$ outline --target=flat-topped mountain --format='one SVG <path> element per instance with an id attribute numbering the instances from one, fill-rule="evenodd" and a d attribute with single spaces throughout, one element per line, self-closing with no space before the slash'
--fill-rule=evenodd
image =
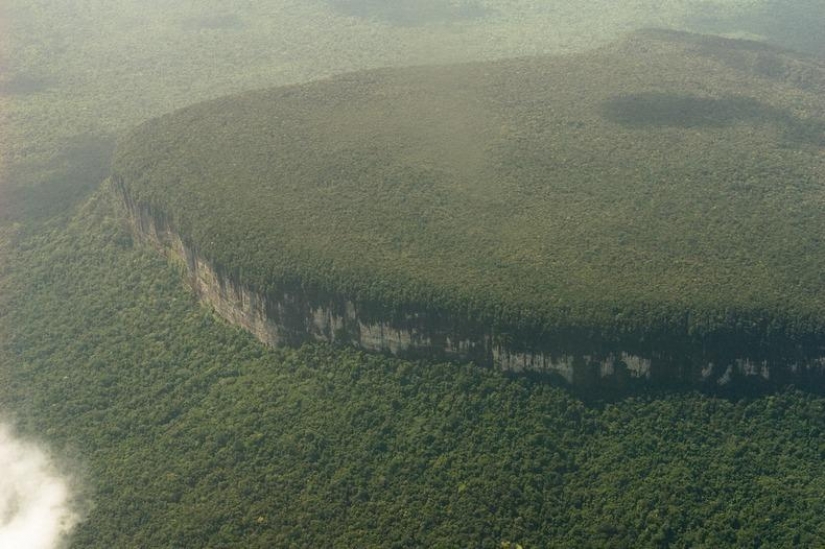
<path id="1" fill-rule="evenodd" d="M 272 343 L 325 339 L 403 353 L 469 358 L 510 368 L 557 372 L 571 381 L 626 372 L 632 377 L 728 380 L 738 372 L 775 379 L 821 369 L 825 345 L 825 69 L 817 60 L 757 43 L 662 31 L 641 31 L 616 44 L 584 54 L 455 65 L 378 70 L 344 75 L 308 84 L 251 92 L 199 104 L 143 124 L 120 143 L 112 176 L 140 230 L 185 258 L 195 287 L 222 313 Z"/>

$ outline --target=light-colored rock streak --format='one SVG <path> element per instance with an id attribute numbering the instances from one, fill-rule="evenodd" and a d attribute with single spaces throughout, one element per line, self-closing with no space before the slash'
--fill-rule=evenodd
<path id="1" fill-rule="evenodd" d="M 766 361 L 741 358 L 725 364 L 715 364 L 711 359 L 697 360 L 685 371 L 665 361 L 626 352 L 612 352 L 601 356 L 564 354 L 537 350 L 515 350 L 502 343 L 494 343 L 493 330 L 484 328 L 464 333 L 442 333 L 428 323 L 425 314 L 406 314 L 401 322 L 364 317 L 357 302 L 342 297 L 335 303 L 318 302 L 312 296 L 284 293 L 277 299 L 272 300 L 227 276 L 221 276 L 210 262 L 197 254 L 165 220 L 147 207 L 132 200 L 121 183 L 114 179 L 114 189 L 122 202 L 136 238 L 151 245 L 181 267 L 187 280 L 201 301 L 209 306 L 223 319 L 248 331 L 266 345 L 273 346 L 306 341 L 317 341 L 351 345 L 367 351 L 389 353 L 396 356 L 424 356 L 452 360 L 471 360 L 511 372 L 536 372 L 554 375 L 573 385 L 587 385 L 595 382 L 607 385 L 613 380 L 661 380 L 671 374 L 686 383 L 713 383 L 724 386 L 737 375 L 768 380 L 772 378 L 772 365 Z M 794 363 L 784 366 L 786 373 L 793 375 L 815 373 L 825 375 L 825 356 L 801 364 Z"/>

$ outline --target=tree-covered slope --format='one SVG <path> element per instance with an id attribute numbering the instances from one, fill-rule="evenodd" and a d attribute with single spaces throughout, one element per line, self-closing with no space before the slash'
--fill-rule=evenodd
<path id="1" fill-rule="evenodd" d="M 64 472 L 72 474 L 87 513 L 71 543 L 75 548 L 150 547 L 480 547 L 498 549 L 507 541 L 526 547 L 688 547 L 819 546 L 823 543 L 825 399 L 790 389 L 772 396 L 726 400 L 696 393 L 667 393 L 629 398 L 611 403 L 586 403 L 560 388 L 467 365 L 407 362 L 318 346 L 268 351 L 243 332 L 214 320 L 180 283 L 178 273 L 149 251 L 133 246 L 104 195 L 100 195 L 68 224 L 15 235 L 0 294 L 0 405 L 24 435 L 47 440 Z"/>
<path id="2" fill-rule="evenodd" d="M 133 246 L 104 199 L 74 215 L 105 173 L 111 135 L 144 119 L 199 100 L 250 88 L 302 81 L 342 71 L 428 59 L 433 51 L 464 60 L 583 49 L 642 23 L 682 27 L 687 15 L 727 19 L 721 32 L 767 36 L 775 43 L 822 46 L 820 1 L 689 0 L 562 2 L 480 0 L 490 18 L 427 30 L 383 24 L 389 18 L 334 16 L 324 6 L 347 7 L 355 2 L 283 0 L 241 4 L 211 1 L 192 3 L 78 0 L 7 0 L 0 6 L 0 165 L 0 418 L 52 449 L 63 472 L 72 475 L 87 514 L 70 547 L 386 547 L 499 547 L 502 541 L 520 542 L 526 547 L 631 547 L 823 546 L 823 399 L 796 391 L 732 402 L 691 393 L 638 397 L 595 408 L 558 389 L 463 366 L 400 362 L 310 346 L 300 350 L 266 350 L 198 307 L 174 270 L 153 254 Z M 725 62 L 776 72 L 769 58 L 736 54 Z M 388 2 L 362 3 L 386 14 Z"/>
<path id="3" fill-rule="evenodd" d="M 119 145 L 113 170 L 132 196 L 166 217 L 201 254 L 253 287 L 266 291 L 295 278 L 309 286 L 391 304 L 436 307 L 536 327 L 582 326 L 616 333 L 676 329 L 702 335 L 756 326 L 764 334 L 811 335 L 825 330 L 825 250 L 820 241 L 825 183 L 825 67 L 813 60 L 756 43 L 648 30 L 591 53 L 439 67 L 397 69 L 358 73 L 304 85 L 247 93 L 197 105 L 142 125 Z"/>

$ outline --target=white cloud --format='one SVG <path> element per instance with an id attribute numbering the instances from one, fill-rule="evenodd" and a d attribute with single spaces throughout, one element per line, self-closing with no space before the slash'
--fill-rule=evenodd
<path id="1" fill-rule="evenodd" d="M 73 510 L 68 481 L 60 476 L 53 463 L 37 445 L 18 439 L 7 425 L 0 424 L 0 549 L 53 549 L 59 547 L 80 518 Z"/>

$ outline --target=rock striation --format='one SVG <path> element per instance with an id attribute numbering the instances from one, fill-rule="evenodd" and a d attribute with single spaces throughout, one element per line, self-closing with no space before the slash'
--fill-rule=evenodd
<path id="1" fill-rule="evenodd" d="M 630 343 L 623 350 L 621 342 L 606 344 L 597 337 L 583 338 L 577 333 L 568 342 L 563 334 L 518 334 L 515 328 L 489 325 L 442 311 L 395 310 L 377 318 L 373 304 L 361 303 L 347 295 L 318 295 L 300 285 L 273 293 L 263 293 L 217 267 L 187 242 L 164 213 L 134 199 L 120 179 L 114 176 L 111 185 L 136 240 L 150 246 L 181 267 L 184 277 L 201 302 L 226 321 L 251 333 L 262 343 L 272 347 L 318 341 L 411 359 L 422 358 L 455 361 L 473 361 L 481 366 L 496 368 L 506 372 L 544 375 L 575 387 L 586 389 L 620 390 L 646 386 L 689 386 L 722 387 L 744 382 L 764 386 L 792 383 L 819 386 L 825 376 L 825 348 L 819 347 L 816 356 L 798 355 L 795 360 L 784 357 L 733 356 L 697 342 L 686 345 L 683 339 L 668 352 L 665 345 Z"/>
<path id="2" fill-rule="evenodd" d="M 141 124 L 119 140 L 110 177 L 136 235 L 179 263 L 193 289 L 216 313 L 272 346 L 321 341 L 404 357 L 467 361 L 508 371 L 550 375 L 574 386 L 616 388 L 650 384 L 728 386 L 785 384 L 825 386 L 825 216 L 825 67 L 821 61 L 761 43 L 650 29 L 590 52 L 442 66 L 403 67 L 358 72 L 309 83 L 247 92 L 197 104 Z"/>

